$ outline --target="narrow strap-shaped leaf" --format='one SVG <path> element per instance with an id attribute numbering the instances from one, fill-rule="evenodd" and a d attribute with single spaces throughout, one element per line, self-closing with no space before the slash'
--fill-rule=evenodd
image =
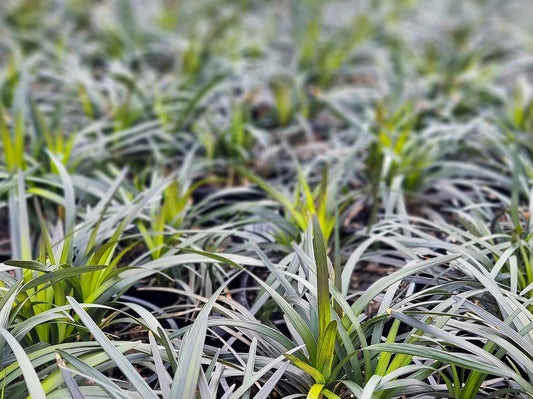
<path id="1" fill-rule="evenodd" d="M 232 279 L 229 279 L 215 292 L 202 308 L 192 326 L 182 341 L 179 355 L 177 368 L 174 377 L 170 394 L 170 398 L 191 399 L 195 398 L 198 382 L 204 345 L 207 332 L 208 321 L 208 317 L 219 296 Z"/>
<path id="2" fill-rule="evenodd" d="M 162 360 L 157 343 L 153 335 L 152 331 L 149 331 L 149 341 L 151 349 L 155 367 L 163 399 L 170 399 L 170 389 L 171 379 L 167 372 Z"/>
<path id="3" fill-rule="evenodd" d="M 250 377 L 244 381 L 240 387 L 230 396 L 230 399 L 240 399 L 243 393 L 247 391 L 258 381 L 265 375 L 275 367 L 280 364 L 281 364 L 285 357 L 290 356 L 292 353 L 287 353 L 289 354 L 282 355 L 275 358 L 270 361 L 264 366 Z M 290 351 L 293 352 L 299 348 L 295 348 Z"/>
<path id="4" fill-rule="evenodd" d="M 285 362 L 267 381 L 261 388 L 257 394 L 252 399 L 266 399 L 270 397 L 269 395 L 276 386 L 278 382 L 284 374 L 290 363 Z"/>
<path id="5" fill-rule="evenodd" d="M 143 378 L 138 373 L 129 361 L 109 340 L 104 333 L 75 299 L 71 297 L 67 297 L 67 299 L 79 317 L 81 321 L 88 329 L 90 333 L 94 336 L 95 340 L 99 342 L 103 349 L 131 383 L 144 398 L 159 399 Z"/>
<path id="6" fill-rule="evenodd" d="M 328 200 L 327 196 L 328 192 L 327 187 L 328 189 L 328 175 L 329 171 L 326 163 L 322 173 L 322 178 L 319 187 L 318 196 L 319 202 L 319 206 L 317 210 L 317 215 L 320 221 L 325 223 L 327 215 L 328 205 Z M 324 229 L 326 227 L 323 225 Z M 327 237 L 327 232 L 326 235 Z"/>
<path id="7" fill-rule="evenodd" d="M 320 370 L 326 380 L 328 379 L 331 372 L 331 368 L 334 356 L 336 334 L 337 328 L 337 321 L 331 321 L 319 343 L 318 350 L 316 367 Z"/>
<path id="8" fill-rule="evenodd" d="M 83 361 L 70 354 L 64 350 L 58 349 L 57 351 L 64 359 L 68 363 L 76 369 L 74 370 L 69 368 L 69 371 L 74 374 L 79 375 L 91 380 L 107 393 L 111 397 L 122 399 L 128 399 L 127 391 L 122 391 L 119 386 L 114 383 L 112 379 L 109 378 L 99 371 L 96 366 L 109 360 L 106 352 L 99 352 L 88 356 L 84 356 Z M 60 382 L 48 380 L 54 377 L 52 373 L 43 383 L 43 387 L 45 387 L 45 391 L 49 393 L 53 391 L 54 387 L 60 386 Z M 118 349 L 123 353 L 129 351 L 134 345 L 127 343 L 125 346 L 124 344 Z"/>
<path id="9" fill-rule="evenodd" d="M 311 388 L 309 392 L 308 391 L 307 399 L 319 399 L 321 395 L 323 388 L 324 388 L 324 384 L 314 384 Z"/>
<path id="10" fill-rule="evenodd" d="M 352 381 L 344 380 L 342 381 L 341 381 L 344 385 L 347 388 L 352 392 L 355 397 L 360 398 L 362 394 L 363 390 L 363 388 L 359 385 Z"/>
<path id="11" fill-rule="evenodd" d="M 446 263 L 456 259 L 462 256 L 458 253 L 455 253 L 431 258 L 426 260 L 416 261 L 411 264 L 408 264 L 401 269 L 386 277 L 377 281 L 373 284 L 355 301 L 351 307 L 355 314 L 361 314 L 363 310 L 368 304 L 372 300 L 380 293 L 393 283 L 401 280 L 408 276 L 412 275 L 423 270 L 428 269 L 434 266 Z M 345 291 L 347 282 L 344 278 L 345 269 L 343 273 L 343 292 L 345 295 Z"/>
<path id="12" fill-rule="evenodd" d="M 21 168 L 21 169 L 25 169 L 24 151 L 25 139 L 24 118 L 23 113 L 20 111 L 16 112 L 15 119 L 14 131 L 15 139 L 14 145 L 16 162 L 17 166 Z"/>
<path id="13" fill-rule="evenodd" d="M 439 328 L 437 326 L 423 322 L 400 311 L 389 309 L 388 312 L 393 316 L 409 326 L 416 328 L 429 334 L 447 341 L 453 345 L 463 349 L 471 353 L 476 355 L 481 359 L 483 359 L 486 364 L 492 364 L 497 368 L 510 370 L 510 368 L 503 362 L 499 359 L 466 339 Z M 471 330 L 475 331 L 475 326 L 471 326 Z M 492 339 L 495 340 L 496 336 Z"/>
<path id="14" fill-rule="evenodd" d="M 10 317 L 10 312 L 16 299 L 21 285 L 22 285 L 23 281 L 21 280 L 12 285 L 6 293 L 5 291 L 0 301 L 0 327 L 5 328 L 8 326 L 8 322 Z"/>
<path id="15" fill-rule="evenodd" d="M 341 399 L 340 396 L 337 395 L 333 392 L 329 390 L 324 388 L 321 393 L 322 393 L 322 395 L 329 399 Z"/>
<path id="16" fill-rule="evenodd" d="M 38 271 L 42 272 L 46 272 L 50 270 L 50 268 L 39 262 L 31 260 L 11 260 L 3 262 L 5 265 L 17 267 L 25 269 Z"/>
<path id="17" fill-rule="evenodd" d="M 206 375 L 203 369 L 201 367 L 200 369 L 198 385 L 198 392 L 200 399 L 210 399 L 215 396 L 216 396 L 216 393 L 215 393 L 210 390 Z"/>
<path id="18" fill-rule="evenodd" d="M 504 377 L 512 377 L 516 378 L 516 373 L 512 372 L 508 367 L 499 367 L 495 365 L 486 363 L 480 358 L 474 355 L 462 353 L 455 354 L 451 352 L 447 352 L 439 349 L 412 344 L 400 343 L 383 343 L 368 346 L 362 350 L 366 351 L 389 352 L 400 353 L 432 359 L 447 363 L 454 364 L 470 370 L 475 370 Z"/>
<path id="19" fill-rule="evenodd" d="M 320 371 L 308 364 L 302 361 L 293 355 L 285 354 L 285 357 L 291 361 L 295 365 L 307 373 L 314 379 L 316 383 L 320 384 L 324 384 L 325 382 L 324 376 L 320 373 Z"/>
<path id="20" fill-rule="evenodd" d="M 336 288 L 339 292 L 342 292 L 342 277 L 341 254 L 340 243 L 339 220 L 339 210 L 336 206 L 335 212 L 334 235 L 334 284 Z M 334 308 L 338 315 L 342 318 L 342 310 L 339 304 L 334 301 Z"/>
<path id="21" fill-rule="evenodd" d="M 254 274 L 250 274 L 251 277 L 255 279 L 272 298 L 285 314 L 296 330 L 303 341 L 311 359 L 316 359 L 317 349 L 317 343 L 313 334 L 307 323 L 304 320 L 282 296 Z"/>
<path id="22" fill-rule="evenodd" d="M 366 384 L 360 397 L 360 399 L 375 399 L 376 397 L 374 394 L 380 382 L 382 377 L 378 375 L 373 375 L 368 381 Z"/>
<path id="23" fill-rule="evenodd" d="M 375 374 L 381 376 L 385 375 L 389 366 L 390 359 L 392 356 L 392 354 L 388 352 L 382 352 L 379 357 L 378 363 L 375 370 Z M 396 337 L 400 324 L 400 320 L 394 320 L 392 325 L 387 336 L 386 343 L 392 343 L 396 341 Z"/>
<path id="24" fill-rule="evenodd" d="M 67 262 L 71 259 L 73 248 L 73 244 L 72 235 L 74 230 L 76 215 L 76 209 L 74 189 L 71 177 L 66 170 L 64 166 L 52 153 L 48 152 L 48 155 L 59 172 L 63 186 L 65 201 L 65 244 L 61 258 L 61 262 Z"/>
<path id="25" fill-rule="evenodd" d="M 319 341 L 322 339 L 331 320 L 331 310 L 329 290 L 329 276 L 325 243 L 317 216 L 313 214 L 313 247 L 316 266 L 317 282 L 317 296 L 318 306 L 319 328 Z"/>
<path id="26" fill-rule="evenodd" d="M 15 257 L 26 260 L 30 260 L 32 257 L 32 253 L 29 223 L 29 217 L 27 208 L 26 197 L 25 182 L 23 173 L 20 170 L 17 177 L 17 190 L 12 190 L 10 194 L 10 220 L 17 220 L 17 223 L 10 225 L 11 230 L 12 244 L 12 253 Z M 18 246 L 13 246 L 14 242 L 18 242 Z M 12 199 L 15 203 L 12 208 Z M 13 213 L 11 213 L 12 209 L 13 207 Z"/>
<path id="27" fill-rule="evenodd" d="M 15 164 L 15 154 L 13 142 L 11 136 L 11 134 L 7 128 L 6 123 L 4 119 L 4 108 L 0 101 L 0 131 L 2 135 L 2 142 L 3 144 L 5 161 L 8 171 L 11 172 L 13 171 Z"/>
<path id="28" fill-rule="evenodd" d="M 297 221 L 300 227 L 304 224 L 304 219 L 303 221 L 302 216 L 294 206 L 292 202 L 281 192 L 272 187 L 270 184 L 256 175 L 237 165 L 235 168 L 240 174 L 244 176 L 257 185 L 270 196 L 284 206 L 287 210 Z"/>
<path id="29" fill-rule="evenodd" d="M 56 353 L 56 362 L 61 373 L 72 398 L 73 399 L 83 399 L 85 398 L 75 381 L 67 367 L 65 362 L 62 358 L 59 353 Z"/>
<path id="30" fill-rule="evenodd" d="M 177 360 L 176 355 L 169 337 L 168 337 L 166 332 L 161 328 L 158 327 L 157 332 L 161 340 L 162 345 L 165 347 L 170 365 L 171 368 L 174 373 L 177 368 Z"/>
<path id="31" fill-rule="evenodd" d="M 85 273 L 90 273 L 99 270 L 103 269 L 107 266 L 103 265 L 91 265 L 87 266 L 71 267 L 67 268 L 58 270 L 41 275 L 31 280 L 21 288 L 26 291 L 47 283 L 51 284 L 56 283 L 62 280 Z"/>
<path id="32" fill-rule="evenodd" d="M 41 207 L 37 198 L 34 198 L 34 208 L 36 212 L 40 227 L 42 236 L 42 241 L 45 247 L 46 251 L 46 255 L 49 259 L 49 261 L 52 265 L 56 264 L 55 256 L 54 254 L 50 236 L 49 232 L 47 228 L 45 219 L 42 213 Z M 45 262 L 45 260 L 43 257 L 42 261 Z"/>
<path id="33" fill-rule="evenodd" d="M 45 393 L 38 376 L 30 360 L 22 347 L 16 339 L 5 329 L 0 327 L 0 333 L 11 348 L 22 372 L 29 394 L 32 399 L 46 399 Z"/>
<path id="34" fill-rule="evenodd" d="M 308 184 L 305 176 L 299 164 L 296 165 L 297 168 L 299 185 L 300 185 L 303 191 L 306 203 L 306 209 L 312 214 L 316 214 L 317 212 L 312 194 L 310 188 Z M 298 192 L 295 194 L 300 195 L 300 193 Z"/>
<path id="35" fill-rule="evenodd" d="M 243 382 L 252 376 L 254 371 L 255 365 L 256 354 L 257 344 L 257 338 L 254 336 L 250 345 L 248 356 L 248 360 L 247 360 L 243 378 Z M 249 399 L 250 395 L 250 391 L 248 390 L 242 395 L 242 399 Z"/>

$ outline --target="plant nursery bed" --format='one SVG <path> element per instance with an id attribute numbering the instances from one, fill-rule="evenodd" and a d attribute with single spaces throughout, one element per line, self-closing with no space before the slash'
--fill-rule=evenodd
<path id="1" fill-rule="evenodd" d="M 64 399 L 121 398 L 172 399 L 401 399 L 406 398 L 525 399 L 533 397 L 533 124 L 533 2 L 526 0 L 283 1 L 231 0 L 6 0 L 0 2 L 0 398 Z"/>

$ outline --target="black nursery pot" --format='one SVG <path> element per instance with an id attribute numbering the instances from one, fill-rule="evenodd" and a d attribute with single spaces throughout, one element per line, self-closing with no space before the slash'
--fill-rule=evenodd
<path id="1" fill-rule="evenodd" d="M 121 298 L 122 300 L 125 296 L 129 297 L 134 298 L 139 301 L 142 301 L 148 303 L 157 308 L 161 308 L 174 305 L 176 301 L 175 297 L 164 292 L 160 291 L 147 289 L 142 288 L 151 288 L 140 284 L 136 284 L 129 288 L 126 292 Z"/>
<path id="2" fill-rule="evenodd" d="M 137 284 L 128 289 L 124 295 L 120 296 L 119 300 L 127 302 L 132 302 L 142 306 L 152 312 L 155 316 L 164 314 L 165 313 L 162 308 L 174 305 L 176 301 L 174 296 L 166 294 L 165 292 L 155 290 L 141 289 L 139 288 L 150 288 Z M 177 330 L 179 327 L 175 320 L 170 318 L 165 318 L 161 320 L 163 326 L 167 325 L 168 328 Z"/>

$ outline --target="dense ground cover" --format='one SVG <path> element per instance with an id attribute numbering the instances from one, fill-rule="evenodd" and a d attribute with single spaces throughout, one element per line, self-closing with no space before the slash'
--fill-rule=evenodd
<path id="1" fill-rule="evenodd" d="M 281 1 L 169 0 L 5 0 L 0 3 L 0 332 L 0 398 L 322 398 L 533 398 L 533 184 L 533 4 L 526 0 Z"/>

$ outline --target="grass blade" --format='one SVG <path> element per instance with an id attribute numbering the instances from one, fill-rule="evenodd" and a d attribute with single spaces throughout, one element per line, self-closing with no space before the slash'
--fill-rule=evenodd
<path id="1" fill-rule="evenodd" d="M 56 353 L 56 362 L 60 370 L 63 377 L 68 390 L 69 390 L 72 399 L 85 399 L 85 398 L 68 369 L 65 362 L 61 357 L 59 353 Z"/>
<path id="2" fill-rule="evenodd" d="M 0 333 L 11 348 L 16 358 L 23 375 L 29 394 L 32 399 L 46 399 L 45 393 L 35 369 L 23 348 L 19 343 L 8 331 L 3 328 L 0 328 Z"/>
<path id="3" fill-rule="evenodd" d="M 70 303 L 73 309 L 79 317 L 82 323 L 87 327 L 89 331 L 99 343 L 104 350 L 115 363 L 119 369 L 123 372 L 126 377 L 144 398 L 154 399 L 158 399 L 157 396 L 146 382 L 138 373 L 133 366 L 127 359 L 109 340 L 88 314 L 75 299 L 71 297 L 67 297 L 68 302 Z"/>
<path id="4" fill-rule="evenodd" d="M 202 308 L 192 326 L 182 341 L 178 361 L 177 369 L 173 381 L 170 397 L 175 398 L 191 399 L 195 398 L 198 382 L 201 361 L 204 351 L 203 351 L 207 330 L 208 316 L 216 301 L 231 279 L 229 279 L 215 292 Z"/>

